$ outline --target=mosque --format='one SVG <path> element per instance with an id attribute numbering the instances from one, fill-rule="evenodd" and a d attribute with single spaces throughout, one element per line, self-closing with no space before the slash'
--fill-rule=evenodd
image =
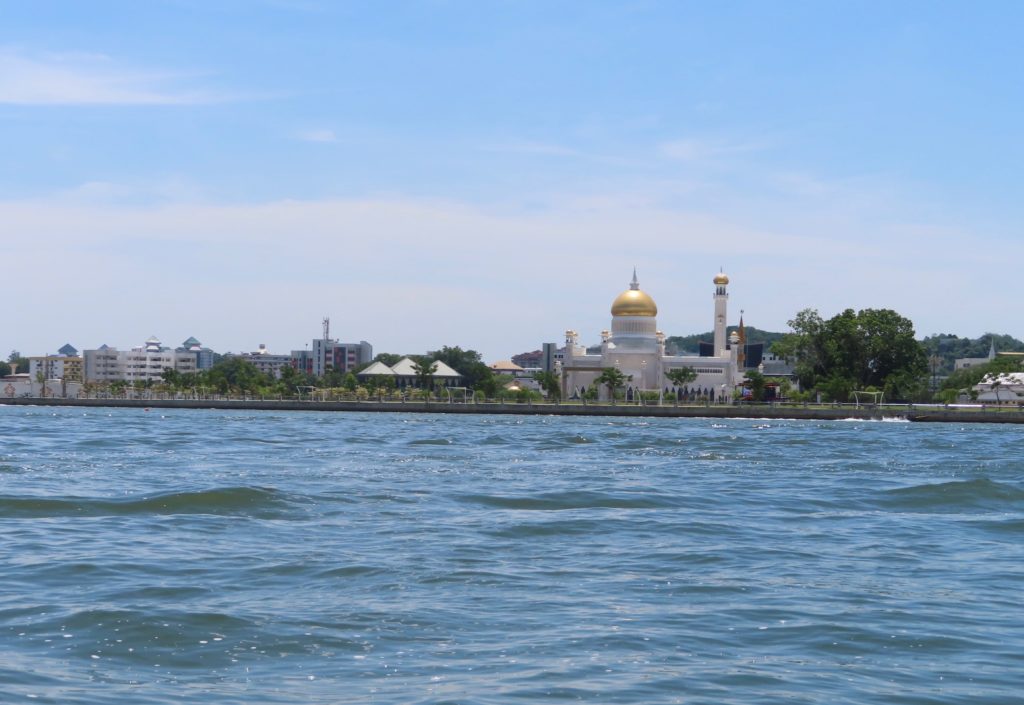
<path id="1" fill-rule="evenodd" d="M 745 374 L 743 326 L 741 317 L 739 333 L 735 331 L 727 338 L 727 307 L 729 278 L 721 272 L 714 277 L 714 324 L 713 344 L 702 344 L 700 355 L 666 356 L 664 333 L 657 329 L 656 319 L 658 308 L 651 296 L 640 289 L 635 270 L 629 288 L 614 300 L 611 307 L 611 330 L 602 331 L 600 353 L 588 354 L 586 346 L 580 346 L 578 332 L 566 330 L 566 346 L 561 368 L 562 398 L 581 398 L 606 368 L 617 368 L 626 377 L 625 390 L 627 401 L 639 397 L 640 392 L 654 392 L 664 399 L 702 398 L 717 402 L 732 400 L 734 389 L 741 385 Z M 667 371 L 688 367 L 697 373 L 696 379 L 680 388 L 675 386 L 666 376 Z M 597 385 L 600 400 L 608 399 L 608 389 L 603 385 Z"/>

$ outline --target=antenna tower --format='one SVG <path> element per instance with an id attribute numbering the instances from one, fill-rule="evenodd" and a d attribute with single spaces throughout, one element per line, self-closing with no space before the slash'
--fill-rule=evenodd
<path id="1" fill-rule="evenodd" d="M 323 338 L 325 341 L 329 340 L 329 333 L 330 321 L 329 317 L 325 317 L 322 322 L 323 326 Z"/>

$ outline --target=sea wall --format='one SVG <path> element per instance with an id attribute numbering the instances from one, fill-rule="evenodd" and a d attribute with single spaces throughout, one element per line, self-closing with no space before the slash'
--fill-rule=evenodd
<path id="1" fill-rule="evenodd" d="M 980 423 L 1024 424 L 1024 410 L 1016 408 L 992 409 L 966 409 L 912 406 L 862 406 L 736 405 L 667 405 L 510 403 L 455 403 L 412 401 L 318 401 L 249 399 L 95 399 L 35 398 L 22 397 L 2 400 L 0 404 L 11 405 L 136 408 L 151 409 L 209 409 L 232 410 L 364 412 L 405 413 L 474 414 L 691 418 L 729 418 L 822 420 L 898 418 L 916 422 Z"/>
<path id="2" fill-rule="evenodd" d="M 67 399 L 15 398 L 3 400 L 2 404 L 13 405 L 173 409 L 211 409 L 234 410 L 422 413 L 640 417 L 764 418 L 827 420 L 851 418 L 872 419 L 905 415 L 885 410 L 866 408 L 809 408 L 794 406 L 691 405 L 655 405 L 595 404 L 459 403 L 396 401 L 333 401 L 193 399 L 163 400 L 131 399 Z"/>

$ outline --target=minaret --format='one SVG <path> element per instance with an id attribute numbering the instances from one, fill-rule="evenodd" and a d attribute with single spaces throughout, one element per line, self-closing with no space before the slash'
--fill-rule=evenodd
<path id="1" fill-rule="evenodd" d="M 738 366 L 741 370 L 745 368 L 746 358 L 746 353 L 745 349 L 746 343 L 746 338 L 745 327 L 743 319 L 743 312 L 741 309 L 741 315 L 737 332 L 738 336 L 738 357 L 737 355 Z"/>
<path id="2" fill-rule="evenodd" d="M 726 289 L 730 279 L 720 270 L 719 274 L 714 277 L 715 290 L 714 299 L 715 316 L 714 321 L 714 349 L 715 355 L 720 357 L 726 355 L 727 304 L 728 296 Z"/>

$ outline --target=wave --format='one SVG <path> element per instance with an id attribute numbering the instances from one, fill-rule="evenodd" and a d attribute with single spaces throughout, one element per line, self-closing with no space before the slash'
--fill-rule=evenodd
<path id="1" fill-rule="evenodd" d="M 456 497 L 459 501 L 501 509 L 553 511 L 584 509 L 649 509 L 672 508 L 681 506 L 678 498 L 655 494 L 633 495 L 621 495 L 590 491 L 572 491 L 566 492 L 545 493 L 534 496 L 516 497 L 476 494 L 469 494 Z"/>
<path id="2" fill-rule="evenodd" d="M 857 418 L 852 417 L 848 418 L 838 419 L 844 422 L 873 423 L 911 423 L 910 419 L 903 417 L 892 417 L 870 418 Z"/>
<path id="3" fill-rule="evenodd" d="M 121 499 L 109 499 L 66 497 L 56 498 L 12 496 L 0 496 L 0 517 L 15 518 L 106 516 L 207 514 L 212 515 L 241 515 L 260 516 L 270 513 L 277 514 L 289 504 L 282 492 L 269 488 L 240 486 L 191 491 L 166 493 L 142 497 L 132 497 Z"/>
<path id="4" fill-rule="evenodd" d="M 1024 489 L 1009 484 L 997 482 L 987 478 L 980 478 L 971 480 L 924 484 L 889 490 L 884 493 L 883 503 L 891 508 L 922 511 L 999 508 L 1005 510 L 1008 504 L 1024 502 Z"/>

